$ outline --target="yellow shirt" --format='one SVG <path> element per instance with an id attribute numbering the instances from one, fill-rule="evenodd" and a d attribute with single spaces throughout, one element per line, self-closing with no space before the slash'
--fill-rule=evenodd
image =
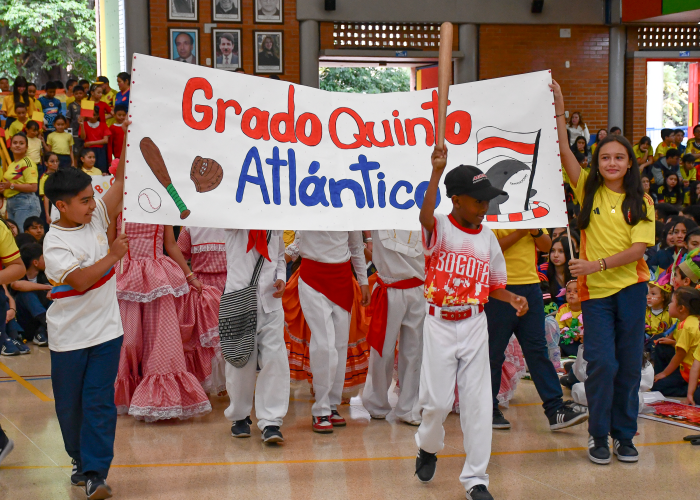
<path id="1" fill-rule="evenodd" d="M 76 100 L 74 96 L 71 96 L 66 98 L 66 105 L 68 105 Z"/>
<path id="2" fill-rule="evenodd" d="M 676 348 L 682 348 L 686 353 L 681 363 L 681 373 L 687 381 L 688 379 L 688 373 L 693 363 L 696 349 L 700 343 L 700 325 L 698 316 L 688 316 L 685 320 L 679 323 L 676 332 Z"/>
<path id="3" fill-rule="evenodd" d="M 94 176 L 102 176 L 103 172 L 99 169 L 98 168 L 93 166 L 92 168 L 88 169 L 84 167 L 83 166 L 82 171 L 89 175 Z"/>
<path id="4" fill-rule="evenodd" d="M 3 174 L 3 178 L 5 182 L 9 182 L 15 184 L 38 184 L 38 172 L 36 164 L 32 160 L 25 156 L 23 159 L 14 162 L 10 164 Z M 12 189 L 6 189 L 4 192 L 4 198 L 10 198 L 20 193 L 19 191 Z"/>
<path id="5" fill-rule="evenodd" d="M 688 140 L 687 143 L 686 149 L 684 154 L 700 154 L 700 147 L 695 139 L 691 139 L 693 140 Z M 695 164 L 696 166 L 700 165 L 700 158 L 699 158 L 695 160 Z"/>
<path id="6" fill-rule="evenodd" d="M 504 257 L 506 261 L 507 273 L 507 285 L 518 285 L 539 283 L 539 278 L 537 272 L 537 250 L 534 238 L 528 234 L 521 238 L 504 252 Z M 499 229 L 493 231 L 498 239 L 504 238 L 517 230 L 512 229 Z M 549 233 L 544 229 L 545 234 Z"/>
<path id="7" fill-rule="evenodd" d="M 52 152 L 61 155 L 70 155 L 71 150 L 74 143 L 73 135 L 64 131 L 63 133 L 55 132 L 50 133 L 47 138 L 46 143 L 52 148 Z"/>
<path id="8" fill-rule="evenodd" d="M 16 118 L 14 95 L 11 94 L 4 97 L 3 102 L 2 110 L 6 112 L 6 117 L 12 117 Z M 32 98 L 30 98 L 27 109 L 27 113 L 28 117 L 31 117 L 36 109 Z"/>
<path id="9" fill-rule="evenodd" d="M 671 327 L 674 322 L 670 317 L 668 307 L 662 310 L 660 313 L 656 314 L 652 311 L 650 307 L 647 306 L 645 320 L 645 332 L 651 336 L 655 336 L 663 333 Z"/>
<path id="10" fill-rule="evenodd" d="M 28 147 L 26 155 L 36 164 L 41 163 L 41 159 L 42 145 L 41 141 L 38 137 L 34 138 L 28 138 Z"/>
<path id="11" fill-rule="evenodd" d="M 670 149 L 675 149 L 676 145 L 672 143 L 671 144 L 667 146 L 664 142 L 661 142 L 656 148 L 656 152 L 653 159 L 657 160 L 662 157 L 666 156 L 666 152 Z"/>
<path id="12" fill-rule="evenodd" d="M 571 327 L 572 319 L 579 319 L 579 325 L 581 325 L 581 321 L 580 317 L 582 313 L 582 310 L 576 311 L 572 311 L 570 308 L 568 303 L 561 306 L 556 314 L 555 319 L 559 326 L 560 330 L 566 327 Z M 568 313 L 571 313 L 572 317 L 562 321 L 561 317 Z"/>
<path id="13" fill-rule="evenodd" d="M 621 209 L 625 195 L 613 192 L 603 185 L 595 195 L 588 227 L 581 232 L 580 259 L 593 261 L 613 255 L 628 249 L 634 243 L 641 242 L 650 247 L 655 244 L 655 216 L 653 200 L 647 195 L 643 196 L 646 207 L 646 217 L 650 220 L 641 220 L 636 226 L 630 226 L 625 220 Z M 612 295 L 633 284 L 648 281 L 650 276 L 646 262 L 642 257 L 639 261 L 586 276 L 578 278 L 579 294 L 582 301 L 592 298 L 603 298 Z M 584 187 L 588 173 L 582 170 L 577 185 L 572 187 L 578 200 L 584 200 Z M 616 203 L 615 213 L 611 213 L 611 203 Z"/>
<path id="14" fill-rule="evenodd" d="M 639 148 L 639 145 L 635 145 L 633 148 L 636 157 L 638 161 L 643 157 L 645 153 Z M 648 158 L 653 158 L 654 154 L 654 148 L 650 145 L 648 145 Z"/>
<path id="15" fill-rule="evenodd" d="M 20 257 L 19 251 L 12 232 L 4 222 L 0 222 L 0 262 L 4 266 Z"/>
<path id="16" fill-rule="evenodd" d="M 287 247 L 294 242 L 295 238 L 295 231 L 289 230 L 284 230 L 283 235 L 283 240 L 285 245 L 285 249 Z"/>
<path id="17" fill-rule="evenodd" d="M 40 178 L 39 183 L 39 195 L 43 197 L 45 193 L 44 188 L 47 178 L 51 175 L 50 172 L 47 172 Z"/>
<path id="18" fill-rule="evenodd" d="M 30 101 L 31 103 L 34 107 L 35 111 L 43 112 L 43 108 L 40 102 L 35 98 L 30 97 Z"/>
<path id="19" fill-rule="evenodd" d="M 25 127 L 25 123 L 22 123 L 18 120 L 13 121 L 10 126 L 7 130 L 7 136 L 10 138 L 22 131 L 23 131 Z"/>

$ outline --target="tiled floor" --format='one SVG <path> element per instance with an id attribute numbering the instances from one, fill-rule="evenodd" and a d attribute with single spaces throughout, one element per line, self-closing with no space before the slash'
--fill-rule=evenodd
<path id="1" fill-rule="evenodd" d="M 440 455 L 435 481 L 425 486 L 414 477 L 415 428 L 396 421 L 391 413 L 386 421 L 371 421 L 358 398 L 340 409 L 349 425 L 330 435 L 313 434 L 310 425 L 311 397 L 307 387 L 295 388 L 283 430 L 286 442 L 279 446 L 263 446 L 256 427 L 251 439 L 233 439 L 223 413 L 228 398 L 212 398 L 213 412 L 205 417 L 192 420 L 147 424 L 128 417 L 119 417 L 115 456 L 109 479 L 116 498 L 148 500 L 157 499 L 331 499 L 335 500 L 390 499 L 398 500 L 464 498 L 464 491 L 458 480 L 464 457 L 458 416 L 450 415 L 446 422 L 446 447 Z M 609 466 L 595 466 L 586 459 L 586 424 L 556 433 L 550 432 L 532 383 L 523 380 L 506 415 L 513 423 L 512 431 L 494 431 L 492 459 L 488 470 L 495 499 L 643 499 L 691 498 L 700 480 L 700 447 L 693 447 L 681 440 L 690 430 L 644 420 L 639 421 L 640 463 L 626 466 L 615 461 Z M 0 359 L 0 424 L 15 442 L 15 449 L 0 468 L 0 499 L 84 499 L 83 490 L 69 484 L 70 461 L 64 450 L 53 406 L 48 349 L 32 347 L 32 355 Z M 8 370 L 22 377 L 30 385 L 23 385 L 9 376 Z"/>

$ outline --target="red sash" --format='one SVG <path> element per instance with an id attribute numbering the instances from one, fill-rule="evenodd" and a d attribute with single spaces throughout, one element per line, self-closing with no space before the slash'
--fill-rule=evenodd
<path id="1" fill-rule="evenodd" d="M 424 281 L 416 277 L 389 284 L 384 283 L 377 274 L 377 285 L 372 294 L 370 306 L 366 310 L 366 315 L 372 317 L 367 336 L 368 344 L 373 348 L 382 356 L 387 326 L 388 305 L 387 288 L 402 289 L 408 289 L 423 286 Z"/>
<path id="2" fill-rule="evenodd" d="M 327 297 L 332 302 L 347 311 L 351 313 L 354 297 L 353 278 L 350 260 L 343 263 L 324 263 L 302 258 L 300 269 L 300 278 L 313 289 Z"/>

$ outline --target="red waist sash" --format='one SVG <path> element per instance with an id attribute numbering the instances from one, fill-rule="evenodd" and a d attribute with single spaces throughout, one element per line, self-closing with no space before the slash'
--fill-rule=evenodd
<path id="1" fill-rule="evenodd" d="M 322 294 L 335 304 L 347 311 L 351 313 L 354 298 L 353 275 L 350 260 L 343 263 L 324 263 L 302 258 L 300 269 L 300 278 L 313 289 Z"/>
<path id="2" fill-rule="evenodd" d="M 423 286 L 424 282 L 420 279 L 415 277 L 410 279 L 403 280 L 390 284 L 385 284 L 377 274 L 377 285 L 372 294 L 370 306 L 366 310 L 367 316 L 371 316 L 371 320 L 367 336 L 368 344 L 372 347 L 382 356 L 387 326 L 388 305 L 387 288 L 402 289 L 408 289 Z"/>

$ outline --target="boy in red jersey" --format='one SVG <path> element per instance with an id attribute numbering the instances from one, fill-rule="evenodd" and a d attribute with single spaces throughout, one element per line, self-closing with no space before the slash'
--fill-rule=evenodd
<path id="1" fill-rule="evenodd" d="M 526 299 L 506 290 L 507 276 L 505 260 L 495 235 L 481 225 L 491 199 L 507 193 L 492 186 L 486 175 L 475 166 L 459 165 L 445 177 L 445 186 L 453 207 L 451 215 L 434 214 L 438 185 L 446 165 L 448 151 L 435 148 L 431 159 L 433 169 L 420 214 L 426 258 L 425 294 L 427 301 L 420 386 L 420 402 L 423 409 L 422 422 L 415 437 L 419 450 L 416 462 L 416 474 L 421 482 L 430 482 L 434 477 L 437 459 L 436 453 L 444 447 L 444 420 L 452 408 L 454 397 L 454 382 L 456 377 L 461 401 L 468 401 L 460 413 L 466 459 L 460 478 L 469 500 L 494 500 L 488 490 L 488 477 L 486 471 L 491 451 L 491 430 L 492 408 L 487 320 L 482 310 L 490 297 L 510 303 L 521 317 L 529 309 Z"/>

